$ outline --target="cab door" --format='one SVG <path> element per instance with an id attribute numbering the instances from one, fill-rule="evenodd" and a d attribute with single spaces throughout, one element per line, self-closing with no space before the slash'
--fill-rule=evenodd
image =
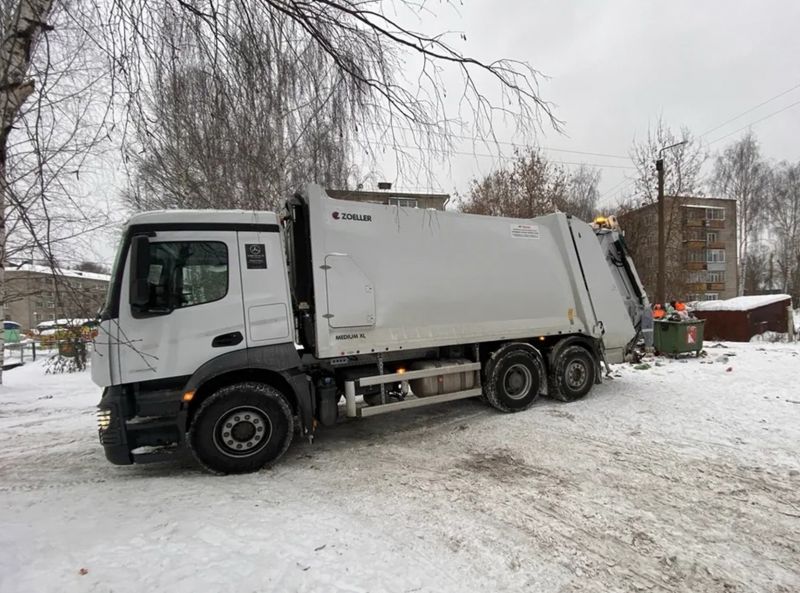
<path id="1" fill-rule="evenodd" d="M 276 228 L 272 231 L 239 231 L 238 234 L 247 347 L 265 346 L 294 341 L 294 328 L 284 247 L 281 234 Z"/>
<path id="2" fill-rule="evenodd" d="M 188 377 L 206 362 L 220 355 L 246 347 L 237 233 L 233 230 L 148 230 L 149 244 L 148 305 L 135 308 L 130 305 L 130 256 L 126 263 L 121 289 L 118 341 L 121 382 L 125 383 L 177 377 Z"/>

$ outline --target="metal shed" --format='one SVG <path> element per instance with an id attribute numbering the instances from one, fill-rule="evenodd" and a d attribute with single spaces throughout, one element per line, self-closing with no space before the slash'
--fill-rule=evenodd
<path id="1" fill-rule="evenodd" d="M 784 294 L 777 295 L 764 295 L 744 296 L 726 300 L 697 302 L 693 310 L 696 317 L 705 320 L 705 336 L 707 340 L 722 340 L 748 342 L 754 336 L 769 331 L 784 333 L 788 331 L 791 317 L 791 296 Z"/>

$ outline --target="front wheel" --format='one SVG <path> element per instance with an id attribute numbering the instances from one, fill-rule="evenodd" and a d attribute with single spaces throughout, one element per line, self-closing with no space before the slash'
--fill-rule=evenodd
<path id="1" fill-rule="evenodd" d="M 198 462 L 211 472 L 221 474 L 254 472 L 280 458 L 288 448 L 293 434 L 293 418 L 291 409 L 283 394 L 271 386 L 254 382 L 244 382 L 222 387 L 202 403 L 194 416 L 189 431 L 189 442 L 193 453 Z"/>

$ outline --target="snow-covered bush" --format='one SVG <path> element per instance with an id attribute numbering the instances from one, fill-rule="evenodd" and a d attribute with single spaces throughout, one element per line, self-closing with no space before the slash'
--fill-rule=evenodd
<path id="1" fill-rule="evenodd" d="M 81 340 L 72 340 L 59 343 L 58 352 L 47 359 L 44 365 L 46 374 L 69 373 L 78 372 L 86 370 L 87 364 L 87 353 L 86 344 Z"/>

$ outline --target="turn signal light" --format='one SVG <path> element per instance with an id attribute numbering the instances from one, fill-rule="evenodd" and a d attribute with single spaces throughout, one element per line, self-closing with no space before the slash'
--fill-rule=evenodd
<path id="1" fill-rule="evenodd" d="M 191 402 L 195 394 L 194 390 L 190 391 L 185 391 L 182 398 L 183 402 Z"/>

